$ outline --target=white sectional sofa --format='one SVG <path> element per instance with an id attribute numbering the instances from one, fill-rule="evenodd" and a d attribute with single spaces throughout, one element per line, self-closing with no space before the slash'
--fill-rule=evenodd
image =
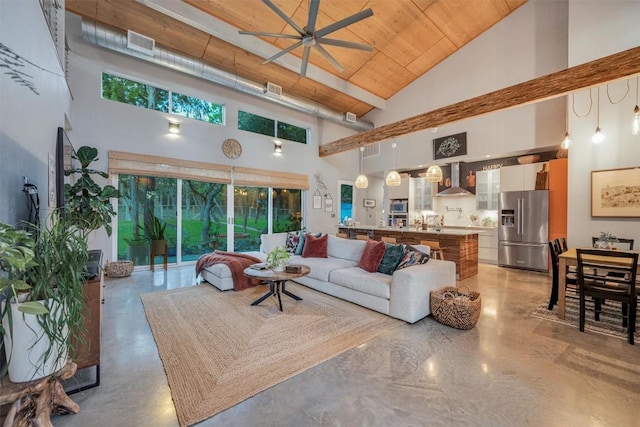
<path id="1" fill-rule="evenodd" d="M 408 322 L 413 323 L 430 314 L 429 296 L 431 291 L 446 286 L 455 286 L 456 281 L 455 270 L 455 262 L 430 259 L 427 263 L 397 270 L 391 275 L 380 273 L 370 273 L 358 267 L 366 242 L 359 240 L 352 240 L 329 235 L 327 243 L 327 258 L 304 258 L 299 255 L 294 255 L 289 263 L 305 264 L 311 268 L 310 274 L 295 281 L 311 288 Z M 226 265 L 216 264 L 205 269 L 201 274 L 204 279 L 221 290 L 234 289 L 230 270 Z M 261 252 L 247 252 L 263 261 L 267 258 L 265 254 L 275 246 L 285 246 L 287 232 L 262 236 Z M 420 250 L 429 254 L 429 246 L 414 246 Z"/>

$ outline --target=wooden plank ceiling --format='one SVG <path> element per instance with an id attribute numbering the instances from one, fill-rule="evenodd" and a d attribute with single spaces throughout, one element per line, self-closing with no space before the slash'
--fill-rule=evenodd
<path id="1" fill-rule="evenodd" d="M 331 34 L 331 38 L 374 45 L 372 52 L 329 46 L 324 46 L 345 69 L 340 73 L 312 49 L 310 63 L 354 85 L 385 99 L 389 98 L 450 55 L 521 6 L 525 0 L 321 0 L 316 28 L 321 28 L 370 7 L 375 15 Z M 133 0 L 66 0 L 66 10 L 88 19 L 123 31 L 132 30 L 155 39 L 157 45 L 201 60 L 213 66 L 257 82 L 272 82 L 280 85 L 287 94 L 311 100 L 339 112 L 351 111 L 359 117 L 375 108 L 367 103 L 308 78 L 302 78 L 296 73 L 273 63 L 261 65 L 265 58 L 251 53 Z M 293 30 L 260 0 L 183 0 L 187 4 L 241 30 L 295 34 Z M 274 4 L 302 28 L 307 22 L 308 0 L 272 0 Z M 297 40 L 266 38 L 262 40 L 282 49 L 288 47 Z M 301 58 L 303 49 L 296 48 L 290 53 Z"/>

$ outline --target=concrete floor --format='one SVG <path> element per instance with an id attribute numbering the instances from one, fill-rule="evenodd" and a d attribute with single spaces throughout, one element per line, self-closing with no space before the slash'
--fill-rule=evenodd
<path id="1" fill-rule="evenodd" d="M 534 318 L 529 315 L 540 303 L 547 301 L 550 285 L 549 275 L 481 265 L 479 275 L 457 283 L 482 293 L 483 314 L 473 330 L 461 331 L 439 324 L 430 317 L 412 325 L 405 324 L 273 387 L 199 424 L 203 426 L 556 426 L 640 426 L 640 345 L 630 346 L 625 341 Z M 140 294 L 196 284 L 193 265 L 156 272 L 140 271 L 125 279 L 106 280 L 104 314 L 101 386 L 71 396 L 82 407 L 79 414 L 53 417 L 54 426 L 178 426 L 166 377 L 139 298 Z"/>

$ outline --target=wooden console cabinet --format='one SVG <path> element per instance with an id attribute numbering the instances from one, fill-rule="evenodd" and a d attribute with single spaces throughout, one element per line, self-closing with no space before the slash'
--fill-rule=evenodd
<path id="1" fill-rule="evenodd" d="M 84 386 L 72 392 L 79 391 L 99 385 L 100 377 L 101 343 L 104 294 L 104 273 L 101 271 L 98 277 L 86 282 L 83 289 L 83 293 L 86 300 L 86 304 L 84 310 L 84 329 L 83 340 L 79 343 L 74 361 L 77 365 L 78 370 L 96 366 L 96 382 L 88 386 Z"/>

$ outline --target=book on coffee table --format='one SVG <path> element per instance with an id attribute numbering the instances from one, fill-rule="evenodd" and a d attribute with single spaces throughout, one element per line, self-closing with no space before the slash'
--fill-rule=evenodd
<path id="1" fill-rule="evenodd" d="M 264 263 L 259 263 L 255 264 L 253 264 L 249 267 L 252 269 L 259 270 L 266 270 L 266 264 Z"/>

